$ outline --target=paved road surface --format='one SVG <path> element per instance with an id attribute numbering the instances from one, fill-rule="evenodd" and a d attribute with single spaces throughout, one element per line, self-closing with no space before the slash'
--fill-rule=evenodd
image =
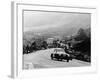
<path id="1" fill-rule="evenodd" d="M 75 67 L 86 66 L 90 66 L 90 63 L 78 60 L 73 59 L 73 60 L 68 62 L 64 61 L 57 61 L 51 60 L 50 55 L 53 51 L 55 49 L 53 48 L 50 49 L 42 50 L 34 52 L 29 54 L 25 54 L 23 55 L 24 61 L 24 69 L 28 69 L 31 68 L 29 69 L 38 68 L 49 68 L 64 67 Z"/>

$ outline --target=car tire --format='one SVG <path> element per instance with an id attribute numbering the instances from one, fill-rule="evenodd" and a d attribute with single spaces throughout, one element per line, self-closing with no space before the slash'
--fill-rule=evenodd
<path id="1" fill-rule="evenodd" d="M 51 59 L 52 60 L 53 60 L 52 56 Z"/>

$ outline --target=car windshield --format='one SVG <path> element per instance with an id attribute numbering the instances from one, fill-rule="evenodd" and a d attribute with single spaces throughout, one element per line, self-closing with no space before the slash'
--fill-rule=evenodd
<path id="1" fill-rule="evenodd" d="M 62 49 L 56 49 L 53 51 L 58 52 L 64 52 L 64 50 Z"/>

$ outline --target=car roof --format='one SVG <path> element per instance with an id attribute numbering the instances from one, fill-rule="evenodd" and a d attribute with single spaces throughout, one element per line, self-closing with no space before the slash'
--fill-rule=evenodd
<path id="1" fill-rule="evenodd" d="M 56 50 L 58 51 L 62 50 L 63 51 L 65 50 L 61 48 L 57 48 L 55 49 L 54 48 L 54 52 Z"/>
<path id="2" fill-rule="evenodd" d="M 55 50 L 54 48 L 54 53 L 56 51 L 59 55 L 60 53 L 61 55 L 63 51 L 63 53 L 64 54 L 66 54 L 64 50 L 65 49 L 57 48 Z M 61 51 L 62 51 L 61 53 L 60 51 Z"/>

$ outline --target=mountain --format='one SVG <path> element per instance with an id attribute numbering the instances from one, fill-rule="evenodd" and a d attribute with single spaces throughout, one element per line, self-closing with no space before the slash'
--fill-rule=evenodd
<path id="1" fill-rule="evenodd" d="M 32 32 L 34 31 L 29 31 L 24 33 L 24 38 L 31 39 L 31 38 L 35 38 L 44 37 L 45 39 L 50 38 L 56 36 L 60 36 L 61 37 L 66 36 L 70 36 L 77 33 L 80 28 L 81 27 L 67 27 L 63 25 L 62 27 L 49 29 L 42 31 Z M 87 33 L 85 34 L 89 35 L 89 29 L 88 29 L 84 31 Z M 67 26 L 69 26 L 68 24 Z"/>
<path id="2" fill-rule="evenodd" d="M 91 28 L 88 28 L 84 30 L 84 31 L 87 36 L 87 37 L 91 37 Z"/>
<path id="3" fill-rule="evenodd" d="M 41 29 L 41 26 L 39 30 L 35 30 L 33 29 L 30 31 L 28 31 L 24 32 L 23 37 L 23 39 L 27 39 L 28 40 L 32 38 L 36 38 L 43 37 L 46 38 L 44 39 L 56 36 L 60 36 L 61 37 L 66 36 L 70 36 L 76 34 L 77 34 L 77 33 L 80 28 L 85 29 L 87 29 L 86 31 L 85 31 L 87 35 L 89 35 L 88 31 L 89 33 L 89 28 L 88 30 L 87 28 L 91 27 L 88 25 L 90 25 L 90 21 L 89 18 L 85 18 L 80 16 L 80 18 L 78 17 L 72 20 L 71 22 L 67 23 L 66 24 L 67 20 L 66 22 L 64 21 L 63 25 L 62 23 L 53 25 L 47 25 L 47 28 L 45 29 Z"/>

